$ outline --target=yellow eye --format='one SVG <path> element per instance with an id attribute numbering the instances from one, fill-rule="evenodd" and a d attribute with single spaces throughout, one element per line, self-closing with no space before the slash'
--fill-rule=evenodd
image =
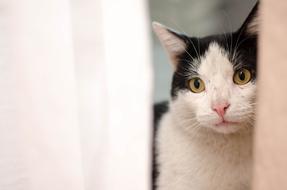
<path id="1" fill-rule="evenodd" d="M 241 69 L 241 70 L 236 71 L 233 77 L 233 80 L 235 84 L 239 85 L 243 85 L 248 83 L 251 79 L 251 72 L 249 70 L 245 69 Z"/>
<path id="2" fill-rule="evenodd" d="M 199 93 L 205 90 L 205 85 L 204 83 L 200 78 L 196 77 L 194 79 L 193 77 L 190 81 L 189 79 L 189 87 L 191 91 L 195 93 Z"/>

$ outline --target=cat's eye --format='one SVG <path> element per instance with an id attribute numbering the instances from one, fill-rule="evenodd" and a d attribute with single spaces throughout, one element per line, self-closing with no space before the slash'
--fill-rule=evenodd
<path id="1" fill-rule="evenodd" d="M 245 69 L 241 69 L 237 71 L 236 71 L 233 77 L 233 80 L 235 84 L 239 85 L 243 85 L 248 83 L 251 79 L 251 72 L 249 70 Z"/>
<path id="2" fill-rule="evenodd" d="M 205 90 L 205 85 L 203 81 L 201 81 L 203 80 L 197 77 L 194 77 L 196 78 L 191 78 L 193 79 L 189 80 L 189 87 L 191 91 L 195 93 L 199 93 Z"/>

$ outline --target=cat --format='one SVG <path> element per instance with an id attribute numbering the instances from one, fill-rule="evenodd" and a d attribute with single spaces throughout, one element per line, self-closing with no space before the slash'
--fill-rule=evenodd
<path id="1" fill-rule="evenodd" d="M 155 146 L 155 171 L 153 175 L 156 179 L 154 189 L 161 190 L 249 190 L 251 185 L 252 151 L 253 132 L 256 106 L 256 91 L 257 45 L 259 18 L 258 9 L 260 3 L 257 3 L 243 24 L 237 31 L 226 34 L 208 36 L 203 38 L 189 37 L 184 34 L 180 34 L 158 23 L 153 23 L 154 31 L 167 52 L 174 69 L 171 91 L 171 101 L 155 106 L 155 116 L 154 121 L 156 125 Z"/>

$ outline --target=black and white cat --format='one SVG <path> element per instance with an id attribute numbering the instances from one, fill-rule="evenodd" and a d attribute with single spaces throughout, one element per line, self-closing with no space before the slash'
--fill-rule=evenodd
<path id="1" fill-rule="evenodd" d="M 156 135 L 155 146 L 157 171 L 156 190 L 250 190 L 252 161 L 252 142 L 256 100 L 256 70 L 258 26 L 258 5 L 257 3 L 239 30 L 233 33 L 197 38 L 179 34 L 157 23 L 153 24 L 154 31 L 167 51 L 174 68 L 174 72 L 171 93 L 172 97 L 168 105 L 162 105 L 156 108 L 156 119 L 160 118 Z"/>

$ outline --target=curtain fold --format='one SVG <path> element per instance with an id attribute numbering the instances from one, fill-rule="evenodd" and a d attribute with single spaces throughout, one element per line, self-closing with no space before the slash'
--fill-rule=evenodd
<path id="1" fill-rule="evenodd" d="M 149 163 L 151 143 L 149 145 L 151 131 L 149 127 L 151 124 L 151 118 L 150 114 L 152 97 L 151 92 L 152 80 L 149 50 L 150 44 L 150 40 L 148 35 L 149 23 L 147 19 L 147 2 L 143 0 L 127 0 L 123 1 L 109 0 L 102 0 L 103 11 L 103 22 L 105 46 L 104 45 L 107 69 L 108 111 L 109 120 L 108 121 L 108 142 L 107 169 L 106 174 L 108 177 L 106 183 L 107 189 L 115 190 L 119 189 L 134 190 L 134 189 L 141 190 L 148 189 L 150 185 L 150 168 L 151 164 Z M 143 178 L 138 176 L 146 176 Z"/>
<path id="2" fill-rule="evenodd" d="M 18 133 L 18 136 L 11 142 L 3 142 L 0 146 L 6 146 L 7 152 L 17 152 L 17 155 L 11 155 L 3 165 L 4 170 L 10 167 L 13 168 L 13 163 L 8 163 L 12 160 L 15 159 L 15 165 L 22 169 L 20 171 L 6 172 L 1 175 L 6 176 L 11 175 L 9 184 L 0 184 L 1 189 L 15 189 L 14 185 L 22 189 L 30 190 L 47 189 L 61 190 L 62 189 L 79 190 L 83 189 L 82 161 L 79 137 L 78 115 L 75 89 L 74 65 L 71 24 L 70 21 L 70 2 L 67 0 L 57 1 L 59 0 L 44 1 L 40 0 L 26 0 L 24 1 L 7 1 L 2 10 L 8 16 L 3 28 L 7 29 L 7 50 L 7 60 L 2 63 L 9 75 L 4 81 L 8 83 L 13 82 L 13 84 L 7 85 L 8 90 L 2 89 L 1 96 L 10 91 L 11 104 L 6 107 L 12 106 L 13 110 L 6 118 L 7 121 L 13 121 L 13 125 L 9 126 L 1 125 L 1 128 L 6 128 L 9 132 L 8 137 Z M 10 146 L 18 146 L 17 150 Z M 13 178 L 20 174 L 20 178 Z"/>

